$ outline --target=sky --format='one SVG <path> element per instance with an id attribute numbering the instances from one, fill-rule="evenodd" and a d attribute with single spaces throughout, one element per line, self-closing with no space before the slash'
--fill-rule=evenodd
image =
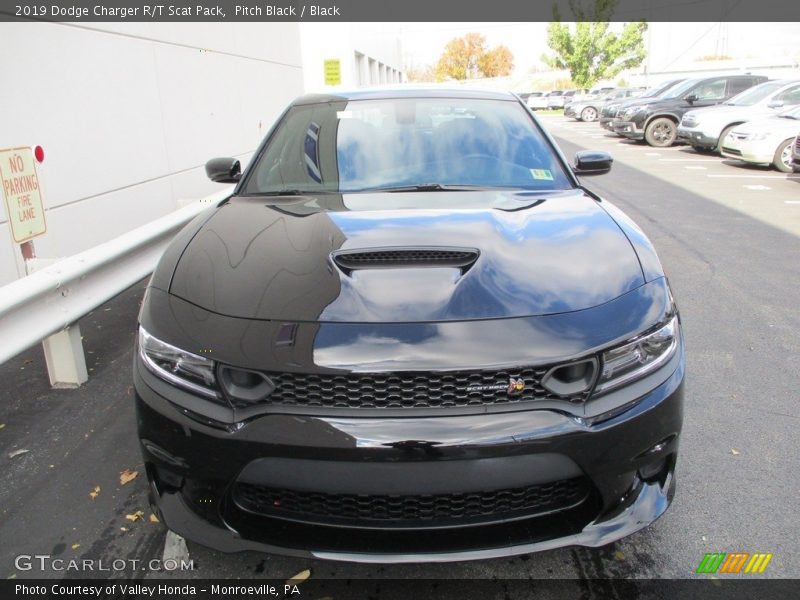
<path id="1" fill-rule="evenodd" d="M 650 23 L 649 33 L 650 71 L 670 70 L 691 62 L 697 57 L 723 53 L 736 58 L 765 59 L 800 62 L 800 23 Z M 513 53 L 515 60 L 515 75 L 524 75 L 533 67 L 540 64 L 539 57 L 548 50 L 546 39 L 547 23 L 399 23 L 405 67 L 419 68 L 436 62 L 448 40 L 474 31 L 485 35 L 490 46 L 505 44 Z"/>

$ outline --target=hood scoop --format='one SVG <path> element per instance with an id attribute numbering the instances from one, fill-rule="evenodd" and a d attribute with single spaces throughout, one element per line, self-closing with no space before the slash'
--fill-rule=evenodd
<path id="1" fill-rule="evenodd" d="M 463 274 L 474 264 L 480 254 L 479 250 L 472 248 L 421 246 L 408 247 L 376 248 L 339 251 L 331 254 L 332 259 L 341 270 L 348 274 L 355 270 L 376 269 L 436 267 L 441 268 L 459 268 Z"/>

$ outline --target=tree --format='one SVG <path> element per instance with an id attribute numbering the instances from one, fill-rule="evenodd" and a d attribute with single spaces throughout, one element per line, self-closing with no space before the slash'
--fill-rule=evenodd
<path id="1" fill-rule="evenodd" d="M 485 36 L 477 33 L 468 33 L 462 37 L 451 40 L 446 46 L 435 68 L 436 79 L 440 81 L 450 78 L 460 80 L 475 78 L 480 76 L 487 77 L 492 77 L 510 74 L 513 64 L 513 56 L 509 49 L 502 45 L 492 49 L 487 48 Z"/>
<path id="2" fill-rule="evenodd" d="M 593 8 L 589 11 L 585 10 L 578 0 L 570 0 L 569 5 L 572 12 L 579 22 L 575 23 L 574 30 L 560 22 L 560 13 L 554 4 L 554 21 L 549 24 L 547 41 L 550 48 L 555 52 L 555 56 L 545 57 L 547 63 L 551 68 L 568 69 L 574 83 L 581 88 L 589 88 L 599 80 L 612 78 L 623 70 L 639 66 L 647 56 L 643 43 L 643 35 L 647 28 L 647 23 L 643 21 L 623 24 L 622 30 L 619 34 L 609 30 L 609 22 L 618 0 L 592 0 Z"/>
<path id="3" fill-rule="evenodd" d="M 485 77 L 497 77 L 506 76 L 510 74 L 513 68 L 513 55 L 509 49 L 503 44 L 486 52 L 478 61 L 478 68 Z"/>
<path id="4" fill-rule="evenodd" d="M 436 73 L 434 67 L 428 65 L 420 67 L 406 67 L 405 70 L 406 77 L 409 82 L 436 82 Z"/>

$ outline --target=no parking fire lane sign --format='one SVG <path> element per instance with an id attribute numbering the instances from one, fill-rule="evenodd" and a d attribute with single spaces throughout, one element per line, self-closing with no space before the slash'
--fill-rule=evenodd
<path id="1" fill-rule="evenodd" d="M 23 243 L 46 232 L 46 227 L 41 190 L 37 174 L 34 156 L 30 147 L 0 149 L 0 177 L 6 210 L 11 226 L 12 237 L 17 244 Z"/>

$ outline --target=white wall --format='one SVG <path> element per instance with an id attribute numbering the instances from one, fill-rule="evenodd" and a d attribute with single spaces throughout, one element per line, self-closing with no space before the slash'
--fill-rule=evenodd
<path id="1" fill-rule="evenodd" d="M 0 55 L 4 56 L 3 83 L 0 87 L 0 148 L 42 145 L 47 156 L 38 169 L 44 193 L 48 233 L 34 241 L 37 255 L 44 258 L 70 255 L 98 244 L 174 210 L 179 199 L 199 197 L 221 188 L 207 179 L 202 165 L 213 156 L 236 156 L 246 160 L 287 103 L 302 92 L 303 80 L 298 23 L 200 24 L 140 23 L 98 24 L 0 23 Z M 0 215 L 0 285 L 18 277 L 18 249 L 12 242 L 4 206 Z"/>

